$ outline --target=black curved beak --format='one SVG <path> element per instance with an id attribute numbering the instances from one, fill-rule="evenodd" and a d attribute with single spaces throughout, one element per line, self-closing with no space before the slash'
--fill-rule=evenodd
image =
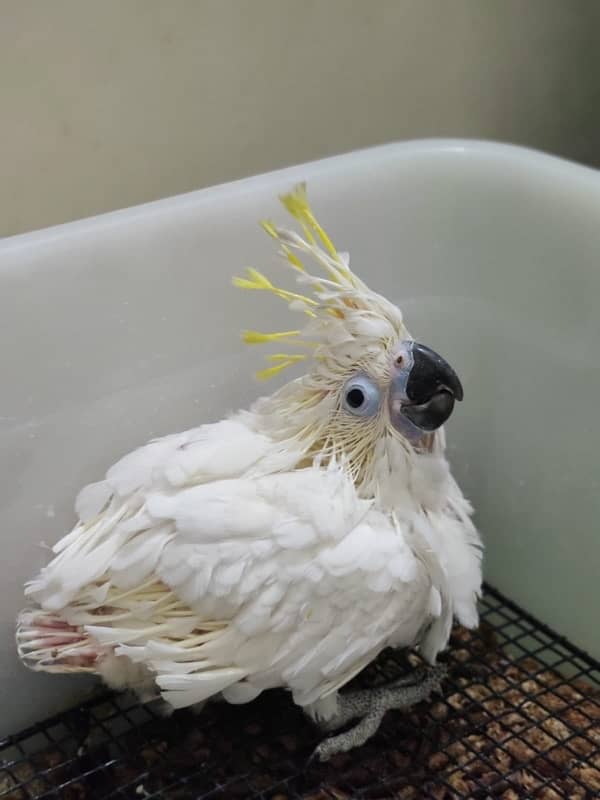
<path id="1" fill-rule="evenodd" d="M 463 401 L 463 390 L 460 380 L 450 365 L 437 353 L 425 345 L 412 341 L 403 343 L 399 356 L 396 361 L 397 376 L 392 381 L 390 408 L 394 424 L 394 413 L 400 415 L 421 431 L 428 432 L 434 431 L 446 422 L 453 410 L 455 401 Z"/>

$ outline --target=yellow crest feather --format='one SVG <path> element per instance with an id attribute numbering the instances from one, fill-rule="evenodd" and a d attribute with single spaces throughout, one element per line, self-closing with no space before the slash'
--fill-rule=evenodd
<path id="1" fill-rule="evenodd" d="M 300 334 L 300 330 L 294 330 L 290 331 L 286 331 L 269 333 L 264 333 L 256 331 L 245 331 L 243 334 L 243 341 L 247 344 L 258 344 L 265 343 L 297 336 Z"/>
<path id="2" fill-rule="evenodd" d="M 294 232 L 282 229 L 272 222 L 265 220 L 260 223 L 264 231 L 281 245 L 280 253 L 296 271 L 307 274 L 311 284 L 311 289 L 317 298 L 325 291 L 328 280 L 341 288 L 356 286 L 356 280 L 330 239 L 316 218 L 308 202 L 305 183 L 301 183 L 290 192 L 280 196 L 281 203 L 302 228 L 304 239 Z M 290 291 L 274 285 L 264 274 L 253 268 L 246 268 L 246 277 L 233 277 L 233 284 L 239 288 L 257 291 L 267 291 L 285 301 L 296 310 L 300 310 L 312 318 L 318 316 L 312 308 L 318 308 L 326 314 L 343 319 L 344 312 L 303 294 Z M 277 363 L 258 372 L 257 377 L 261 380 L 267 380 L 306 357 L 302 355 L 275 354 L 266 358 Z M 299 330 L 265 333 L 254 331 L 245 331 L 241 337 L 246 344 L 261 344 L 290 339 L 301 335 Z M 293 249 L 302 251 L 313 257 L 326 272 L 327 280 L 308 275 L 305 266 Z M 297 340 L 292 343 L 314 349 L 316 343 Z"/>

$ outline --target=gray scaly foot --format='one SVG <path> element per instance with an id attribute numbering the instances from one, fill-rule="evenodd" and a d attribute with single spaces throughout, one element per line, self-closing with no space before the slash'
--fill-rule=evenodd
<path id="1" fill-rule="evenodd" d="M 432 691 L 439 690 L 442 680 L 446 677 L 447 669 L 445 665 L 437 666 L 417 671 L 410 676 L 378 688 L 353 692 L 340 696 L 338 714 L 323 726 L 327 731 L 337 729 L 351 720 L 361 718 L 356 725 L 343 733 L 325 739 L 314 751 L 311 760 L 327 761 L 335 754 L 348 751 L 362 745 L 376 733 L 387 710 L 405 710 L 419 702 L 428 699 Z"/>

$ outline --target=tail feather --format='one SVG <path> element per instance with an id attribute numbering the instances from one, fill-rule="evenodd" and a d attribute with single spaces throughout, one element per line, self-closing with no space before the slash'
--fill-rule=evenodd
<path id="1" fill-rule="evenodd" d="M 24 664 L 31 670 L 61 673 L 77 672 L 98 673 L 97 661 L 107 654 L 107 649 L 101 646 L 88 635 L 83 628 L 69 624 L 57 614 L 40 610 L 26 609 L 19 614 L 17 625 L 16 638 L 18 653 Z"/>
<path id="2" fill-rule="evenodd" d="M 161 581 L 149 581 L 125 592 L 103 580 L 98 585 L 88 586 L 68 605 L 58 611 L 41 608 L 25 609 L 18 617 L 16 636 L 18 653 L 24 664 L 32 670 L 59 673 L 89 673 L 97 675 L 112 689 L 133 689 L 145 703 L 161 697 L 171 709 L 201 703 L 244 679 L 248 672 L 235 666 L 212 662 L 206 648 L 225 634 L 228 627 L 224 621 L 203 621 Z M 91 595 L 102 587 L 100 602 Z"/>

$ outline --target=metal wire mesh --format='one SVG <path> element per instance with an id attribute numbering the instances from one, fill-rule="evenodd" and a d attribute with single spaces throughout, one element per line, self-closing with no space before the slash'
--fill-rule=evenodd
<path id="1" fill-rule="evenodd" d="M 167 720 L 125 694 L 100 697 L 0 742 L 0 799 L 5 800 L 40 798 L 74 800 L 171 800 L 241 798 L 271 800 L 343 800 L 350 798 L 421 800 L 542 798 L 579 800 L 600 797 L 600 664 L 488 586 L 481 603 L 482 623 L 476 634 L 456 628 L 447 660 L 451 671 L 441 693 L 407 714 L 389 711 L 377 735 L 361 749 L 334 757 L 328 764 L 308 764 L 308 758 L 321 736 L 283 692 L 268 693 L 247 706 L 209 705 L 198 715 L 182 711 Z M 387 652 L 357 680 L 363 685 L 377 685 L 399 676 L 419 662 L 416 655 Z"/>

